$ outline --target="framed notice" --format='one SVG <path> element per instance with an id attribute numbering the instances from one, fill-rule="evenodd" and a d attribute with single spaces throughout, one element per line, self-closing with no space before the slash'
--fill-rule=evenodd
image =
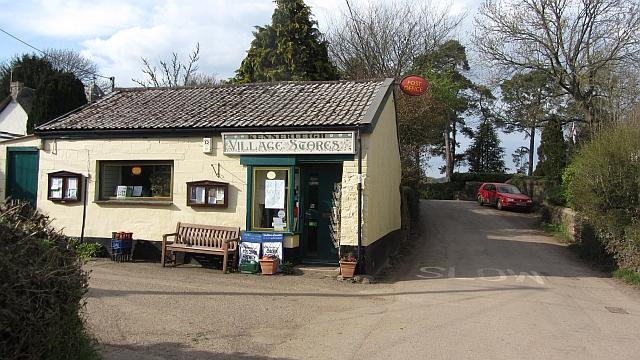
<path id="1" fill-rule="evenodd" d="M 228 183 L 205 180 L 197 181 L 187 182 L 187 205 L 193 207 L 213 207 L 228 208 L 228 194 L 229 188 Z"/>
<path id="2" fill-rule="evenodd" d="M 81 200 L 81 182 L 82 176 L 81 174 L 64 171 L 59 171 L 48 174 L 48 184 L 47 199 L 52 201 L 61 202 L 75 202 Z"/>

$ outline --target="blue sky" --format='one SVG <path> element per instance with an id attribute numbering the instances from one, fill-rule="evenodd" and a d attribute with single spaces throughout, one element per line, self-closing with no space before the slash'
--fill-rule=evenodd
<path id="1" fill-rule="evenodd" d="M 135 86 L 131 78 L 142 79 L 140 58 L 145 57 L 154 62 L 160 59 L 166 59 L 174 51 L 185 58 L 199 41 L 201 50 L 199 66 L 202 72 L 215 74 L 220 78 L 230 78 L 244 57 L 252 38 L 253 26 L 268 24 L 274 7 L 272 0 L 138 0 L 134 1 L 118 0 L 96 0 L 90 1 L 70 0 L 14 1 L 0 0 L 0 27 L 40 49 L 55 48 L 75 49 L 98 64 L 102 75 L 116 77 L 116 86 Z M 344 5 L 344 0 L 306 0 L 318 20 L 320 29 L 325 29 L 329 21 Z M 472 29 L 473 17 L 479 1 L 469 0 L 453 0 L 450 10 L 457 14 L 465 11 L 468 15 L 458 35 L 464 43 Z M 0 61 L 9 61 L 14 55 L 33 51 L 26 46 L 0 32 Z M 511 154 L 515 148 L 526 144 L 522 134 L 500 136 L 506 149 L 506 164 L 512 167 Z M 428 171 L 430 176 L 439 176 L 437 169 L 441 163 L 434 158 Z M 466 148 L 468 141 L 462 141 L 462 149 Z"/>

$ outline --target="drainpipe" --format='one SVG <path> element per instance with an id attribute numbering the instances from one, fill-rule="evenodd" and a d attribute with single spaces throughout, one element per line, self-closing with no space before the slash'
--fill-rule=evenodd
<path id="1" fill-rule="evenodd" d="M 83 211 L 82 222 L 81 233 L 80 242 L 84 244 L 84 235 L 86 219 L 87 202 L 88 186 L 88 176 L 83 176 L 83 189 L 84 187 L 83 196 Z"/>
<path id="2" fill-rule="evenodd" d="M 360 129 L 358 127 L 356 136 L 358 149 L 358 175 L 357 173 L 358 181 L 357 187 L 358 205 L 358 209 L 357 218 L 358 224 L 357 231 L 358 245 L 357 247 L 358 271 L 360 274 L 364 274 L 363 267 L 364 269 L 362 258 L 363 256 L 361 248 L 362 246 L 362 185 L 363 181 L 362 174 L 362 145 Z"/>

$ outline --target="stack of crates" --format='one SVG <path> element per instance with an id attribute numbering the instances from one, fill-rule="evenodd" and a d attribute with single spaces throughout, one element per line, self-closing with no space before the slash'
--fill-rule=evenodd
<path id="1" fill-rule="evenodd" d="M 121 231 L 119 232 L 112 232 L 111 247 L 112 251 L 111 256 L 112 261 L 122 262 L 123 261 L 132 261 L 132 250 L 133 244 L 132 240 L 133 234 L 132 232 L 127 232 Z"/>

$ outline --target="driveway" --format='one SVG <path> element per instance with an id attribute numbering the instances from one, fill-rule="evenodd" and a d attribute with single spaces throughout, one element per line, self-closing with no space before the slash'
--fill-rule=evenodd
<path id="1" fill-rule="evenodd" d="M 535 229 L 535 215 L 500 211 L 470 202 L 448 201 L 422 201 L 422 232 L 405 264 L 383 283 L 371 285 L 340 283 L 322 276 L 284 276 L 270 277 L 235 274 L 223 275 L 219 271 L 189 267 L 161 269 L 158 264 L 115 264 L 105 261 L 91 263 L 92 274 L 87 309 L 88 324 L 103 345 L 107 359 L 415 359 L 637 359 L 640 352 L 640 293 L 592 270 L 552 238 Z"/>

